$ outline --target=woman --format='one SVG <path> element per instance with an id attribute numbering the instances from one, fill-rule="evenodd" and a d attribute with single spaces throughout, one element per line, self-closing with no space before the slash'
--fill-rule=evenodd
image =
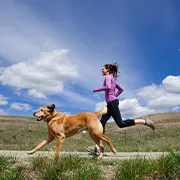
<path id="1" fill-rule="evenodd" d="M 136 119 L 131 119 L 123 120 L 118 106 L 119 106 L 119 101 L 117 97 L 123 92 L 123 88 L 118 84 L 116 80 L 117 78 L 118 68 L 118 64 L 116 63 L 112 64 L 105 64 L 102 69 L 102 75 L 105 76 L 103 87 L 93 89 L 93 92 L 105 91 L 105 98 L 107 105 L 107 114 L 103 115 L 100 121 L 102 123 L 103 129 L 103 133 L 105 133 L 105 126 L 107 122 L 110 119 L 111 115 L 119 128 L 125 128 L 123 127 L 133 126 L 137 124 L 142 124 L 148 126 L 153 130 L 155 129 L 154 123 L 146 116 L 142 117 L 144 118 Z M 98 152 L 98 147 L 96 144 L 94 151 L 97 152 Z M 119 91 L 115 92 L 117 88 L 117 90 Z"/>

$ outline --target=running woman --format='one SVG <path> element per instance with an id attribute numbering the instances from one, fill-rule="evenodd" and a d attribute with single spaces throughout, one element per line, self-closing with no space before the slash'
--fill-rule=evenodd
<path id="1" fill-rule="evenodd" d="M 116 82 L 118 71 L 118 64 L 116 63 L 112 64 L 105 64 L 102 69 L 102 75 L 105 76 L 103 87 L 93 89 L 93 92 L 97 92 L 104 91 L 105 93 L 105 98 L 107 105 L 107 114 L 106 114 L 102 116 L 100 121 L 103 127 L 103 133 L 105 133 L 105 126 L 110 117 L 114 117 L 113 118 L 118 127 L 121 128 L 132 126 L 139 124 L 145 125 L 150 127 L 153 131 L 155 128 L 154 123 L 146 116 L 136 119 L 131 119 L 123 120 L 119 109 L 119 103 L 118 96 L 123 92 L 123 88 L 119 85 L 117 81 Z M 98 153 L 99 148 L 96 144 L 95 147 L 94 151 Z M 116 91 L 117 88 L 117 93 Z"/>

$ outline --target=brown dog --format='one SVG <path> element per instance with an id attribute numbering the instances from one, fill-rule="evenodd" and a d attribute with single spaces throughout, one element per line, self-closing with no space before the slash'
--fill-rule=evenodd
<path id="1" fill-rule="evenodd" d="M 112 152 L 116 154 L 116 151 L 111 142 L 109 138 L 106 137 L 103 133 L 103 129 L 101 124 L 98 118 L 100 116 L 107 113 L 107 108 L 105 105 L 104 109 L 98 112 L 84 112 L 77 114 L 73 115 L 69 115 L 58 112 L 55 109 L 55 105 L 53 104 L 49 106 L 44 106 L 40 108 L 40 109 L 33 114 L 37 119 L 39 121 L 43 120 L 47 122 L 48 128 L 48 136 L 47 140 L 42 141 L 39 145 L 32 150 L 28 152 L 28 154 L 32 154 L 43 147 L 50 142 L 51 142 L 55 137 L 57 141 L 57 145 L 55 155 L 57 155 L 58 156 L 61 149 L 62 144 L 65 139 L 66 138 L 70 137 L 87 128 L 92 139 L 100 148 L 100 152 L 98 157 L 96 158 L 100 159 L 102 158 L 102 154 L 104 151 L 104 145 L 102 144 L 102 140 L 106 142 L 109 146 Z"/>

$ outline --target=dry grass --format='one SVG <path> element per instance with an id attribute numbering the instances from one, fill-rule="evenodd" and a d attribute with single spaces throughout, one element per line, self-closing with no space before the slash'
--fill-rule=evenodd
<path id="1" fill-rule="evenodd" d="M 112 141 L 117 150 L 122 152 L 143 151 L 165 151 L 180 150 L 180 141 L 179 143 L 180 135 L 179 131 L 180 127 L 180 113 L 166 113 L 162 114 L 148 115 L 154 121 L 156 128 L 154 135 L 152 130 L 145 126 L 140 125 L 121 129 L 117 127 L 115 123 L 107 123 L 106 128 L 106 134 Z M 33 118 L 29 117 L 7 116 L 0 116 L 0 149 L 7 150 L 29 150 L 31 149 L 47 137 L 47 127 L 46 123 L 42 122 L 38 122 Z M 62 147 L 62 151 L 85 151 L 84 146 L 91 146 L 94 144 L 90 137 L 89 137 L 88 133 L 84 134 L 81 133 L 65 140 Z M 45 150 L 54 151 L 55 149 L 56 141 L 52 142 L 41 150 Z M 105 144 L 105 151 L 109 151 L 109 147 Z"/>

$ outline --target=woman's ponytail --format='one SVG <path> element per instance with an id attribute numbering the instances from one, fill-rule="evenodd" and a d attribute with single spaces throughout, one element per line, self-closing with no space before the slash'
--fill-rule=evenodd
<path id="1" fill-rule="evenodd" d="M 111 64 L 112 68 L 112 73 L 115 79 L 117 79 L 118 75 L 118 63 L 117 62 L 113 64 Z"/>
<path id="2" fill-rule="evenodd" d="M 113 76 L 116 80 L 119 72 L 118 71 L 118 63 L 117 62 L 113 64 L 105 64 L 104 67 L 109 70 L 109 73 L 112 74 L 113 74 Z"/>

